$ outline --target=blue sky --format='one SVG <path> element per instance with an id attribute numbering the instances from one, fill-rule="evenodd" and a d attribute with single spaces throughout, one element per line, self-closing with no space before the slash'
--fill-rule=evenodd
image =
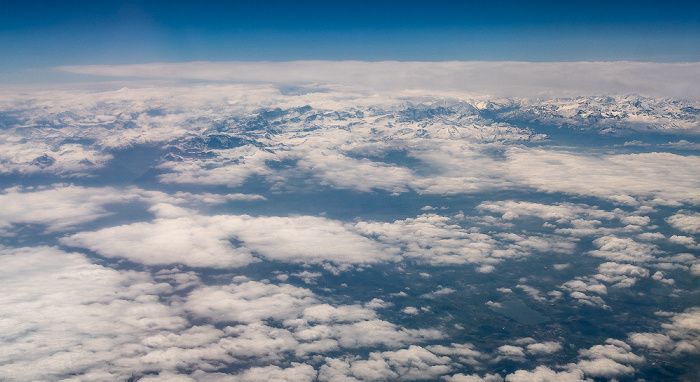
<path id="1" fill-rule="evenodd" d="M 632 2 L 496 1 L 487 2 L 451 1 L 391 1 L 375 2 L 363 1 L 239 1 L 198 3 L 194 1 L 99 1 L 90 3 L 78 1 L 29 1 L 4 4 L 0 19 L 0 73 L 5 80 L 28 70 L 63 65 L 204 61 L 368 60 L 431 61 L 457 60 L 576 61 L 612 61 L 621 60 L 667 62 L 700 61 L 700 7 L 697 3 L 640 1 Z"/>

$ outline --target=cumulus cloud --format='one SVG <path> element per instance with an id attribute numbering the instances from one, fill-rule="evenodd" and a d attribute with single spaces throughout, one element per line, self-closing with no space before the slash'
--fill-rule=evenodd
<path id="1" fill-rule="evenodd" d="M 253 281 L 249 281 L 239 284 L 205 287 L 199 288 L 188 295 L 184 308 L 200 316 L 204 316 L 216 322 L 254 323 L 263 320 L 281 320 L 301 315 L 305 308 L 309 308 L 319 303 L 311 291 L 285 284 L 280 286 Z"/>
<path id="2" fill-rule="evenodd" d="M 622 264 L 614 262 L 606 262 L 598 266 L 598 273 L 592 277 L 596 279 L 608 283 L 614 283 L 612 287 L 621 288 L 628 288 L 634 285 L 638 279 L 648 277 L 650 273 L 648 269 L 638 266 L 630 264 Z"/>
<path id="3" fill-rule="evenodd" d="M 221 228 L 225 220 L 221 218 L 185 217 L 158 219 L 151 223 L 144 222 L 107 228 L 92 232 L 81 232 L 62 239 L 62 243 L 76 247 L 84 247 L 110 258 L 125 258 L 132 261 L 150 265 L 183 264 L 196 267 L 211 267 L 222 268 L 243 266 L 256 261 L 246 248 L 236 248 L 228 239 L 234 236 Z"/>
<path id="4" fill-rule="evenodd" d="M 457 374 L 450 376 L 444 376 L 443 379 L 448 382 L 502 382 L 503 378 L 497 374 L 487 374 L 482 377 L 476 374 L 468 375 L 460 373 L 461 374 Z"/>
<path id="5" fill-rule="evenodd" d="M 664 334 L 658 333 L 633 333 L 629 335 L 629 342 L 636 346 L 645 347 L 655 351 L 660 351 L 669 350 L 673 348 L 674 344 L 670 337 Z"/>
<path id="6" fill-rule="evenodd" d="M 188 322 L 176 311 L 159 301 L 159 295 L 171 293 L 170 284 L 155 282 L 148 274 L 130 271 L 119 271 L 93 264 L 84 255 L 63 252 L 53 247 L 0 249 L 0 282 L 7 293 L 3 294 L 0 324 L 5 359 L 0 367 L 1 375 L 14 380 L 31 380 L 60 379 L 75 375 L 85 375 L 86 379 L 128 379 L 132 373 L 167 366 L 154 363 L 150 365 L 141 358 L 160 345 L 156 342 L 145 344 L 141 340 L 164 333 L 182 331 L 178 339 L 190 342 L 191 346 L 199 341 L 198 336 L 217 335 L 215 328 L 203 327 L 187 332 Z M 202 361 L 201 366 L 206 367 L 207 361 Z"/>
<path id="7" fill-rule="evenodd" d="M 49 187 L 29 188 L 9 188 L 0 193 L 0 204 L 4 205 L 0 213 L 0 230 L 6 230 L 17 224 L 30 224 L 45 225 L 51 231 L 65 230 L 77 225 L 95 220 L 111 214 L 107 209 L 108 205 L 138 202 L 149 202 L 168 199 L 167 194 L 142 190 L 133 187 L 122 189 L 111 187 L 90 188 L 61 184 Z"/>
<path id="8" fill-rule="evenodd" d="M 700 234 L 700 214 L 696 213 L 692 214 L 681 213 L 675 214 L 666 219 L 673 227 L 687 233 L 696 234 Z"/>
<path id="9" fill-rule="evenodd" d="M 660 253 L 659 249 L 654 244 L 639 243 L 629 238 L 622 238 L 610 235 L 599 238 L 593 242 L 599 249 L 588 252 L 594 256 L 617 262 L 623 262 L 642 263 L 651 261 L 655 259 L 654 255 Z"/>
<path id="10" fill-rule="evenodd" d="M 507 359 L 519 361 L 524 361 L 525 357 L 525 353 L 523 348 L 519 346 L 507 345 L 503 345 L 498 347 L 497 351 L 500 357 L 496 359 L 498 360 L 503 359 Z"/>
<path id="11" fill-rule="evenodd" d="M 632 374 L 637 370 L 631 365 L 636 364 L 643 364 L 646 359 L 631 352 L 632 348 L 626 343 L 620 340 L 606 339 L 606 345 L 596 345 L 588 349 L 579 350 L 579 357 L 583 359 L 576 363 L 568 364 L 568 369 L 573 372 L 582 371 L 586 376 L 610 378 Z"/>
<path id="12" fill-rule="evenodd" d="M 225 373 L 209 373 L 199 370 L 191 374 L 192 381 L 197 381 L 212 382 L 216 381 L 229 382 L 255 382 L 278 381 L 288 381 L 311 382 L 315 380 L 317 373 L 315 369 L 310 365 L 296 362 L 292 362 L 290 367 L 283 368 L 275 365 L 260 367 L 253 367 L 238 374 L 233 375 Z M 182 375 L 167 374 L 155 377 L 154 381 L 173 381 L 173 378 L 182 377 Z M 150 377 L 144 377 L 141 381 L 151 381 Z"/>
<path id="13" fill-rule="evenodd" d="M 537 368 L 531 371 L 519 370 L 514 373 L 507 375 L 505 379 L 508 382 L 564 382 L 589 381 L 591 379 L 584 379 L 584 375 L 581 370 L 563 371 L 558 372 L 545 366 L 538 366 Z"/>
<path id="14" fill-rule="evenodd" d="M 629 333 L 629 340 L 633 345 L 646 348 L 656 352 L 663 352 L 670 351 L 676 355 L 686 353 L 696 354 L 700 352 L 700 309 L 695 307 L 679 313 L 671 313 L 663 314 L 663 316 L 668 316 L 668 321 L 661 324 L 661 331 L 657 333 L 650 332 L 640 333 Z"/>
<path id="15" fill-rule="evenodd" d="M 595 156 L 548 149 L 509 148 L 507 167 L 510 179 L 545 192 L 562 192 L 578 195 L 588 195 L 606 199 L 622 204 L 637 205 L 639 198 L 660 204 L 675 205 L 682 203 L 699 204 L 700 200 L 695 190 L 700 187 L 696 170 L 700 165 L 700 158 L 695 156 L 683 156 L 667 153 L 616 154 Z"/>
<path id="16" fill-rule="evenodd" d="M 206 216 L 189 213 L 184 216 L 167 215 L 166 211 L 173 211 L 166 205 L 160 205 L 152 210 L 161 216 L 152 221 L 107 228 L 92 232 L 81 232 L 62 239 L 63 244 L 91 249 L 106 257 L 123 258 L 146 264 L 185 264 L 190 266 L 224 268 L 243 266 L 260 260 L 252 254 L 269 259 L 288 262 L 354 264 L 372 263 L 391 260 L 396 258 L 392 252 L 364 237 L 350 232 L 339 222 L 323 218 L 306 216 L 286 217 L 259 217 L 226 215 Z M 232 243 L 233 238 L 241 243 L 238 247 Z"/>
<path id="17" fill-rule="evenodd" d="M 566 238 L 550 236 L 531 236 L 505 233 L 491 236 L 479 232 L 476 228 L 466 229 L 457 224 L 452 218 L 433 214 L 424 214 L 417 217 L 391 222 L 358 222 L 352 228 L 365 236 L 373 237 L 378 241 L 394 247 L 401 247 L 403 257 L 420 259 L 432 264 L 462 264 L 473 263 L 482 265 L 478 271 L 485 273 L 493 272 L 493 265 L 508 259 L 526 257 L 532 253 L 549 251 L 561 253 L 569 253 L 574 249 L 574 243 Z"/>
<path id="18" fill-rule="evenodd" d="M 530 354 L 539 355 L 556 353 L 562 349 L 562 345 L 558 342 L 554 341 L 546 341 L 548 342 L 536 343 L 527 345 L 527 352 Z"/>
<path id="19" fill-rule="evenodd" d="M 413 380 L 433 380 L 447 373 L 452 370 L 451 359 L 445 356 L 439 356 L 419 346 L 413 345 L 407 348 L 394 351 L 376 352 L 371 352 L 366 360 L 362 359 L 338 359 L 326 358 L 326 363 L 319 370 L 319 381 L 350 381 Z"/>
<path id="20" fill-rule="evenodd" d="M 579 304 L 593 306 L 598 306 L 609 310 L 610 308 L 601 297 L 588 295 L 591 293 L 602 295 L 607 295 L 607 289 L 605 285 L 601 284 L 594 278 L 584 277 L 569 281 L 563 284 L 560 288 L 569 292 L 569 295 L 576 300 Z M 610 269 L 611 264 L 609 262 L 608 265 L 604 268 L 612 272 Z M 624 278 L 620 278 L 620 281 L 629 279 Z M 614 278 L 609 276 L 608 280 L 612 280 Z"/>

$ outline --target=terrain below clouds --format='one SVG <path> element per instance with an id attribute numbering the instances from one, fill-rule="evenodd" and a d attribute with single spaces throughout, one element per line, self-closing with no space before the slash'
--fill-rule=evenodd
<path id="1" fill-rule="evenodd" d="M 697 281 L 700 276 L 700 140 L 700 105 L 678 77 L 696 79 L 696 64 L 639 64 L 413 63 L 300 62 L 252 64 L 208 63 L 62 68 L 73 72 L 168 79 L 49 87 L 19 86 L 0 90 L 0 284 L 0 374 L 11 380 L 384 381 L 389 380 L 502 381 L 694 380 L 700 378 L 700 319 Z M 513 87 L 524 94 L 499 94 L 513 77 L 488 85 L 469 81 L 482 72 L 492 77 L 504 70 L 528 75 Z M 566 73 L 583 68 L 580 77 L 568 78 Z M 597 79 L 573 93 L 589 76 Z M 618 74 L 617 84 L 599 85 Z M 172 79 L 209 80 L 190 84 Z M 554 70 L 550 83 L 541 77 Z"/>

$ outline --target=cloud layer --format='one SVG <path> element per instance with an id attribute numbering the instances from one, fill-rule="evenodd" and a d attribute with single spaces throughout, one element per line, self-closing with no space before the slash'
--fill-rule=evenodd
<path id="1" fill-rule="evenodd" d="M 296 61 L 292 62 L 224 62 L 162 63 L 113 66 L 102 65 L 58 67 L 64 72 L 105 76 L 223 81 L 266 82 L 287 84 L 304 83 L 326 83 L 362 86 L 382 90 L 421 89 L 472 92 L 510 96 L 532 96 L 540 94 L 575 95 L 587 94 L 630 93 L 683 98 L 699 98 L 700 94 L 692 84 L 700 80 L 700 66 L 696 63 L 663 64 L 659 63 L 613 62 L 532 63 L 526 62 L 431 62 Z"/>

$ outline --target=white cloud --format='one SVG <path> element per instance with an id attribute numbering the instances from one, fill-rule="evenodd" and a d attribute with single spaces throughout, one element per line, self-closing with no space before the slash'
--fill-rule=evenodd
<path id="1" fill-rule="evenodd" d="M 694 238 L 687 236 L 676 235 L 672 235 L 669 239 L 670 242 L 677 244 L 686 246 L 687 248 L 696 249 L 700 249 L 700 245 L 696 242 Z"/>
<path id="2" fill-rule="evenodd" d="M 487 374 L 482 377 L 478 375 L 468 375 L 459 373 L 461 374 L 456 374 L 452 376 L 444 376 L 443 379 L 448 382 L 503 382 L 503 378 L 497 374 Z"/>
<path id="3" fill-rule="evenodd" d="M 614 378 L 623 375 L 628 375 L 632 374 L 637 370 L 629 364 L 643 364 L 646 359 L 631 352 L 631 347 L 626 343 L 620 340 L 608 339 L 605 345 L 596 345 L 588 349 L 579 350 L 579 357 L 583 359 L 578 362 L 567 365 L 568 369 L 573 372 L 582 371 L 587 376 L 595 377 Z"/>
<path id="4" fill-rule="evenodd" d="M 306 216 L 286 217 L 259 217 L 226 215 L 206 216 L 190 213 L 180 218 L 165 211 L 174 211 L 167 205 L 162 204 L 151 210 L 161 217 L 152 221 L 107 228 L 93 232 L 81 232 L 62 239 L 63 244 L 88 248 L 106 257 L 124 258 L 146 264 L 185 264 L 190 266 L 223 268 L 243 266 L 259 260 L 252 253 L 274 261 L 317 263 L 327 262 L 357 264 L 394 260 L 396 256 L 390 251 L 368 239 L 349 231 L 338 222 L 323 218 Z M 231 242 L 233 238 L 243 243 L 236 248 Z"/>
<path id="5" fill-rule="evenodd" d="M 622 364 L 611 359 L 605 358 L 597 358 L 590 360 L 583 360 L 570 366 L 572 371 L 577 370 L 583 371 L 585 375 L 596 377 L 614 378 L 623 375 L 629 375 L 634 373 L 635 371 L 634 367 Z"/>
<path id="6" fill-rule="evenodd" d="M 651 261 L 656 259 L 654 255 L 660 253 L 659 249 L 654 244 L 639 243 L 629 238 L 622 238 L 610 235 L 599 238 L 592 242 L 600 249 L 588 252 L 594 256 L 604 258 L 608 260 L 619 262 L 625 262 L 642 263 Z"/>
<path id="7" fill-rule="evenodd" d="M 587 293 L 595 293 L 601 295 L 607 295 L 607 288 L 602 284 L 593 278 L 584 277 L 569 281 L 563 284 L 560 288 L 570 293 L 568 294 L 580 304 L 601 307 L 605 309 L 611 309 L 600 296 L 589 296 Z"/>
<path id="8" fill-rule="evenodd" d="M 547 252 L 570 253 L 575 245 L 570 239 L 553 236 L 529 236 L 505 233 L 492 236 L 481 233 L 476 229 L 462 228 L 453 218 L 432 214 L 424 214 L 414 218 L 395 221 L 391 223 L 373 222 L 358 222 L 352 228 L 363 235 L 371 237 L 382 243 L 402 250 L 401 254 L 406 258 L 420 259 L 432 264 L 460 264 L 473 263 L 481 265 L 479 272 L 488 273 L 494 270 L 491 264 L 496 264 L 506 259 L 525 257 L 534 252 Z"/>
<path id="9" fill-rule="evenodd" d="M 545 298 L 540 295 L 541 291 L 536 288 L 527 285 L 519 284 L 515 286 L 522 290 L 529 295 L 534 299 L 537 301 L 546 301 L 546 298 Z"/>
<path id="10" fill-rule="evenodd" d="M 32 188 L 12 188 L 4 190 L 0 195 L 0 204 L 4 205 L 0 212 L 0 230 L 9 229 L 12 225 L 24 223 L 46 225 L 50 231 L 68 230 L 76 225 L 92 221 L 111 214 L 106 207 L 111 204 L 122 204 L 134 202 L 144 202 L 168 198 L 167 194 L 142 190 L 132 187 L 124 189 L 110 187 L 88 188 L 70 185 L 55 185 L 50 187 Z"/>
<path id="11" fill-rule="evenodd" d="M 175 78 L 209 80 L 285 83 L 335 83 L 396 91 L 400 89 L 424 89 L 450 91 L 476 91 L 488 94 L 515 95 L 531 96 L 544 93 L 569 95 L 617 93 L 635 93 L 686 98 L 700 96 L 691 85 L 700 74 L 700 67 L 694 63 L 668 64 L 657 63 L 613 62 L 530 63 L 524 62 L 437 62 L 433 63 L 413 62 L 307 61 L 287 62 L 222 62 L 164 63 L 113 66 L 103 65 L 59 67 L 66 72 L 97 75 L 156 78 Z"/>
<path id="12" fill-rule="evenodd" d="M 196 289 L 189 294 L 184 305 L 185 309 L 199 316 L 206 317 L 216 322 L 227 322 L 252 323 L 264 320 L 281 320 L 300 316 L 305 309 L 320 303 L 310 290 L 296 287 L 286 284 L 281 285 L 267 284 L 255 281 L 249 281 L 244 283 L 219 286 L 208 286 Z"/>
<path id="13" fill-rule="evenodd" d="M 522 216 L 535 216 L 542 219 L 552 221 L 559 223 L 567 223 L 577 219 L 584 217 L 591 219 L 612 219 L 616 217 L 616 213 L 601 210 L 596 207 L 592 207 L 584 204 L 560 203 L 552 205 L 531 202 L 506 200 L 504 201 L 495 201 L 483 202 L 477 206 L 477 210 L 502 214 L 504 219 L 509 220 L 520 218 Z"/>
<path id="14" fill-rule="evenodd" d="M 475 366 L 479 366 L 482 362 L 479 360 L 487 357 L 481 352 L 475 349 L 474 345 L 467 343 L 462 344 L 452 343 L 449 346 L 437 345 L 426 346 L 426 349 L 438 355 L 446 355 L 456 357 L 456 361 L 463 364 Z"/>
<path id="15" fill-rule="evenodd" d="M 545 354 L 550 354 L 555 353 L 561 350 L 563 346 L 559 342 L 553 341 L 546 341 L 548 342 L 536 343 L 527 345 L 527 350 L 528 354 L 540 355 Z"/>
<path id="16" fill-rule="evenodd" d="M 163 332 L 181 331 L 189 326 L 187 321 L 176 311 L 159 301 L 159 295 L 173 291 L 169 284 L 155 282 L 148 274 L 130 271 L 118 271 L 93 264 L 81 254 L 61 252 L 53 247 L 0 249 L 0 286 L 5 292 L 0 303 L 0 330 L 4 351 L 0 374 L 12 380 L 46 380 L 67 378 L 72 375 L 86 375 L 88 379 L 128 379 L 133 372 L 168 366 L 161 364 L 146 365 L 139 359 L 150 351 L 150 346 L 141 342 L 147 338 L 153 338 Z M 194 331 L 180 333 L 178 342 L 199 343 Z M 208 337 L 215 328 L 201 327 L 198 335 Z M 200 359 L 202 368 L 208 363 Z"/>
<path id="17" fill-rule="evenodd" d="M 264 164 L 269 160 L 277 160 L 279 156 L 251 145 L 225 150 L 217 150 L 217 156 L 210 158 L 185 158 L 181 161 L 167 161 L 160 164 L 158 169 L 169 171 L 159 176 L 159 181 L 166 183 L 183 183 L 217 185 L 226 185 L 232 187 L 241 186 L 251 175 L 269 175 L 272 171 Z"/>
<path id="18" fill-rule="evenodd" d="M 208 217 L 194 216 L 186 217 L 157 219 L 149 223 L 145 222 L 106 228 L 92 232 L 82 232 L 61 239 L 62 243 L 70 246 L 87 248 L 103 256 L 113 258 L 125 258 L 132 261 L 150 265 L 183 264 L 196 267 L 214 267 L 218 268 L 239 267 L 256 261 L 247 249 L 234 247 L 229 240 L 235 237 L 223 227 L 227 220 L 221 217 Z"/>
<path id="19" fill-rule="evenodd" d="M 438 288 L 436 291 L 421 295 L 422 298 L 434 299 L 444 295 L 447 295 L 456 292 L 456 290 L 451 288 L 447 287 L 438 286 Z"/>
<path id="20" fill-rule="evenodd" d="M 683 156 L 667 153 L 616 154 L 608 155 L 586 155 L 563 151 L 537 148 L 531 149 L 513 147 L 508 149 L 506 166 L 509 179 L 545 192 L 563 192 L 571 194 L 593 196 L 610 200 L 617 203 L 635 205 L 639 202 L 635 197 L 651 201 L 658 204 L 675 205 L 682 203 L 700 204 L 700 198 L 695 190 L 700 189 L 700 182 L 697 171 L 700 166 L 700 158 L 695 156 Z"/>
<path id="21" fill-rule="evenodd" d="M 663 331 L 661 334 L 673 340 L 675 353 L 696 353 L 700 352 L 700 308 L 694 307 L 680 313 L 673 313 L 669 322 L 661 324 Z M 644 333 L 643 335 L 649 336 L 651 333 Z M 650 342 L 643 345 L 649 347 Z M 655 335 L 654 340 L 660 340 Z M 640 338 L 632 337 L 638 340 Z"/>
<path id="22" fill-rule="evenodd" d="M 700 214 L 698 213 L 691 214 L 683 213 L 679 213 L 673 215 L 666 219 L 673 227 L 687 233 L 696 234 L 700 234 Z"/>
<path id="23" fill-rule="evenodd" d="M 631 333 L 629 336 L 629 342 L 636 346 L 645 347 L 655 351 L 659 351 L 670 350 L 674 348 L 674 344 L 670 337 L 664 334 L 658 333 Z"/>
<path id="24" fill-rule="evenodd" d="M 273 365 L 261 367 L 253 367 L 242 372 L 234 375 L 223 373 L 209 373 L 199 370 L 191 374 L 192 381 L 209 382 L 256 382 L 279 381 L 288 381 L 311 382 L 315 380 L 317 373 L 315 369 L 310 365 L 292 362 L 290 367 L 283 368 Z M 170 381 L 177 375 L 171 375 L 160 376 L 154 380 Z M 143 377 L 142 381 L 150 380 Z"/>
<path id="25" fill-rule="evenodd" d="M 571 291 L 592 292 L 599 294 L 607 294 L 607 288 L 603 285 L 594 280 L 588 279 L 575 279 L 577 280 L 572 280 L 565 283 L 562 286 L 563 289 Z"/>
<path id="26" fill-rule="evenodd" d="M 422 347 L 413 345 L 407 348 L 394 351 L 376 352 L 371 352 L 366 360 L 362 359 L 336 359 L 326 358 L 326 364 L 319 369 L 319 381 L 355 381 L 359 380 L 368 381 L 399 380 L 433 380 L 451 371 L 451 358 L 444 356 L 440 357 Z"/>
<path id="27" fill-rule="evenodd" d="M 615 283 L 612 287 L 630 287 L 635 284 L 638 279 L 649 277 L 649 270 L 632 264 L 622 264 L 614 262 L 607 262 L 599 265 L 597 274 L 593 276 L 594 278 L 607 283 Z"/>
<path id="28" fill-rule="evenodd" d="M 337 153 L 320 150 L 313 150 L 306 153 L 302 159 L 297 162 L 297 168 L 308 170 L 312 170 L 315 175 L 322 179 L 322 184 L 328 184 L 337 188 L 354 189 L 367 192 L 377 188 L 392 192 L 404 192 L 408 190 L 407 186 L 414 177 L 413 172 L 406 168 L 374 162 L 367 159 L 356 159 L 347 157 Z"/>
<path id="29" fill-rule="evenodd" d="M 31 174 L 36 173 L 47 173 L 71 176 L 85 176 L 97 169 L 104 167 L 105 163 L 112 159 L 111 155 L 80 144 L 66 144 L 52 145 L 39 141 L 26 141 L 18 136 L 0 132 L 0 173 L 10 174 L 15 173 Z"/>
<path id="30" fill-rule="evenodd" d="M 532 371 L 520 370 L 506 376 L 505 380 L 508 382 L 564 382 L 589 381 L 591 380 L 584 379 L 584 373 L 580 370 L 563 371 L 557 372 L 545 366 L 539 366 Z"/>
<path id="31" fill-rule="evenodd" d="M 524 361 L 525 355 L 524 350 L 521 346 L 503 345 L 498 347 L 497 351 L 500 355 L 500 358 L 503 359 L 503 358 L 508 359 L 519 361 Z"/>

